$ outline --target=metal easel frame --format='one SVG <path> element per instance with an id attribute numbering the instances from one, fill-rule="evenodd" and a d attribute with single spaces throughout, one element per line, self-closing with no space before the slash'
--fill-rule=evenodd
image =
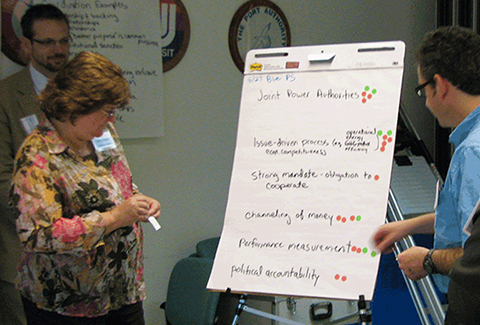
<path id="1" fill-rule="evenodd" d="M 423 325 L 432 325 L 430 324 L 440 325 L 444 324 L 445 312 L 439 299 L 430 276 L 428 276 L 418 281 L 412 281 L 402 273 L 415 305 L 418 314 Z M 390 188 L 388 203 L 387 220 L 390 222 L 404 220 L 398 203 L 391 189 Z M 416 245 L 412 236 L 407 236 L 395 245 L 394 253 L 397 256 L 403 251 Z"/>
<path id="2" fill-rule="evenodd" d="M 246 294 L 242 294 L 239 299 L 239 303 L 236 310 L 232 325 L 236 325 L 238 320 L 240 316 L 243 311 L 260 316 L 266 318 L 277 321 L 287 324 L 294 325 L 303 325 L 305 324 L 301 323 L 289 320 L 289 319 L 278 316 L 265 312 L 247 306 L 246 302 L 247 296 Z"/>
<path id="3" fill-rule="evenodd" d="M 232 325 L 236 325 L 238 320 L 240 316 L 243 311 L 266 318 L 280 322 L 284 324 L 295 325 L 306 325 L 299 322 L 293 321 L 283 317 L 278 316 L 265 312 L 247 306 L 246 302 L 247 296 L 246 294 L 242 294 L 239 299 L 239 303 L 236 310 Z M 358 302 L 358 314 L 349 315 L 344 318 L 340 319 L 336 322 L 329 323 L 331 324 L 340 324 L 345 320 L 353 321 L 356 319 L 358 320 L 357 324 L 366 325 L 370 325 L 372 320 L 371 310 L 370 309 L 367 302 L 365 300 L 363 295 L 360 295 Z"/>

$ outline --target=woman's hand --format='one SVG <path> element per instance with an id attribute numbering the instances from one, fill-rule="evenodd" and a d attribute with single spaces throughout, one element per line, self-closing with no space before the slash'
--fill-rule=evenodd
<path id="1" fill-rule="evenodd" d="M 146 197 L 149 202 L 150 206 L 147 218 L 151 216 L 157 219 L 160 216 L 161 212 L 161 207 L 160 203 L 156 200 L 152 198 L 148 197 Z"/>
<path id="2" fill-rule="evenodd" d="M 143 222 L 147 222 L 150 215 L 156 218 L 160 217 L 160 203 L 155 199 L 139 194 L 137 194 L 130 198 L 111 210 L 102 214 L 105 220 L 106 232 L 109 233 L 119 228 L 131 225 L 136 222 L 140 221 Z"/>

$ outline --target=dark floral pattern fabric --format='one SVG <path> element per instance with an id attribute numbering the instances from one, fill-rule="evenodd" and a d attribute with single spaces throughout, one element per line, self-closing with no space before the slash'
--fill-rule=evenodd
<path id="1" fill-rule="evenodd" d="M 12 191 L 12 205 L 17 214 L 17 229 L 24 248 L 19 267 L 19 289 L 24 296 L 37 304 L 39 308 L 70 316 L 96 317 L 145 298 L 142 251 L 143 235 L 140 224 L 119 229 L 109 234 L 105 234 L 105 227 L 101 213 L 109 210 L 138 192 L 133 183 L 130 170 L 116 132 L 111 124 L 107 126 L 116 144 L 116 148 L 94 153 L 96 157 L 84 158 L 78 156 L 64 144 L 47 119 L 28 137 L 17 154 Z"/>

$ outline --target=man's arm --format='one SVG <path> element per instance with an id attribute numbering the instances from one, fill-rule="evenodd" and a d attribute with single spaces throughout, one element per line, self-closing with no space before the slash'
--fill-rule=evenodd
<path id="1" fill-rule="evenodd" d="M 7 207 L 8 202 L 9 198 L 9 192 L 11 184 L 14 160 L 13 146 L 13 142 L 11 132 L 10 133 L 11 128 L 9 124 L 9 118 L 7 115 L 5 108 L 4 97 L 0 102 L 0 203 Z M 0 90 L 4 90 L 1 86 Z"/>
<path id="2" fill-rule="evenodd" d="M 394 244 L 406 236 L 416 234 L 434 234 L 435 213 L 430 213 L 413 218 L 395 222 L 391 222 L 381 226 L 374 235 L 373 238 L 378 249 L 383 253 L 389 253 L 392 251 Z"/>
<path id="3" fill-rule="evenodd" d="M 11 185 L 14 160 L 16 152 L 21 145 L 27 134 L 23 128 L 20 120 L 25 117 L 36 113 L 39 120 L 42 114 L 39 109 L 34 86 L 30 76 L 28 67 L 15 74 L 7 78 L 0 81 L 0 118 L 0 203 L 6 205 L 9 200 L 9 192 Z"/>
<path id="4" fill-rule="evenodd" d="M 464 253 L 464 249 L 461 247 L 455 247 L 457 248 L 442 249 L 438 249 L 434 251 L 432 255 L 432 259 L 438 273 L 445 275 L 449 275 L 451 271 L 456 260 L 461 257 Z"/>
<path id="5" fill-rule="evenodd" d="M 423 262 L 429 250 L 428 248 L 414 246 L 404 251 L 397 256 L 399 267 L 409 279 L 416 281 L 421 279 L 428 275 L 427 271 L 424 269 Z M 457 248 L 439 249 L 435 250 L 431 256 L 437 272 L 444 275 L 448 275 L 452 269 L 455 261 L 463 255 L 463 247 L 455 247 Z"/>

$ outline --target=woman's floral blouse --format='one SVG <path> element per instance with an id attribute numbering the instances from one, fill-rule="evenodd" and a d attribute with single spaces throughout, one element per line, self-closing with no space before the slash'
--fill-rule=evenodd
<path id="1" fill-rule="evenodd" d="M 96 153 L 90 157 L 81 158 L 64 144 L 50 122 L 46 120 L 26 139 L 17 155 L 11 196 L 13 207 L 17 213 L 17 228 L 23 247 L 23 251 L 19 268 L 20 283 L 19 288 L 23 296 L 36 303 L 39 308 L 71 316 L 82 316 L 93 317 L 103 315 L 122 306 L 143 300 L 145 296 L 145 286 L 143 277 L 142 230 L 139 224 L 118 229 L 106 235 L 101 213 L 111 209 L 136 193 L 136 189 L 132 182 L 130 170 L 116 132 L 110 122 L 107 128 L 116 142 L 116 148 Z"/>

